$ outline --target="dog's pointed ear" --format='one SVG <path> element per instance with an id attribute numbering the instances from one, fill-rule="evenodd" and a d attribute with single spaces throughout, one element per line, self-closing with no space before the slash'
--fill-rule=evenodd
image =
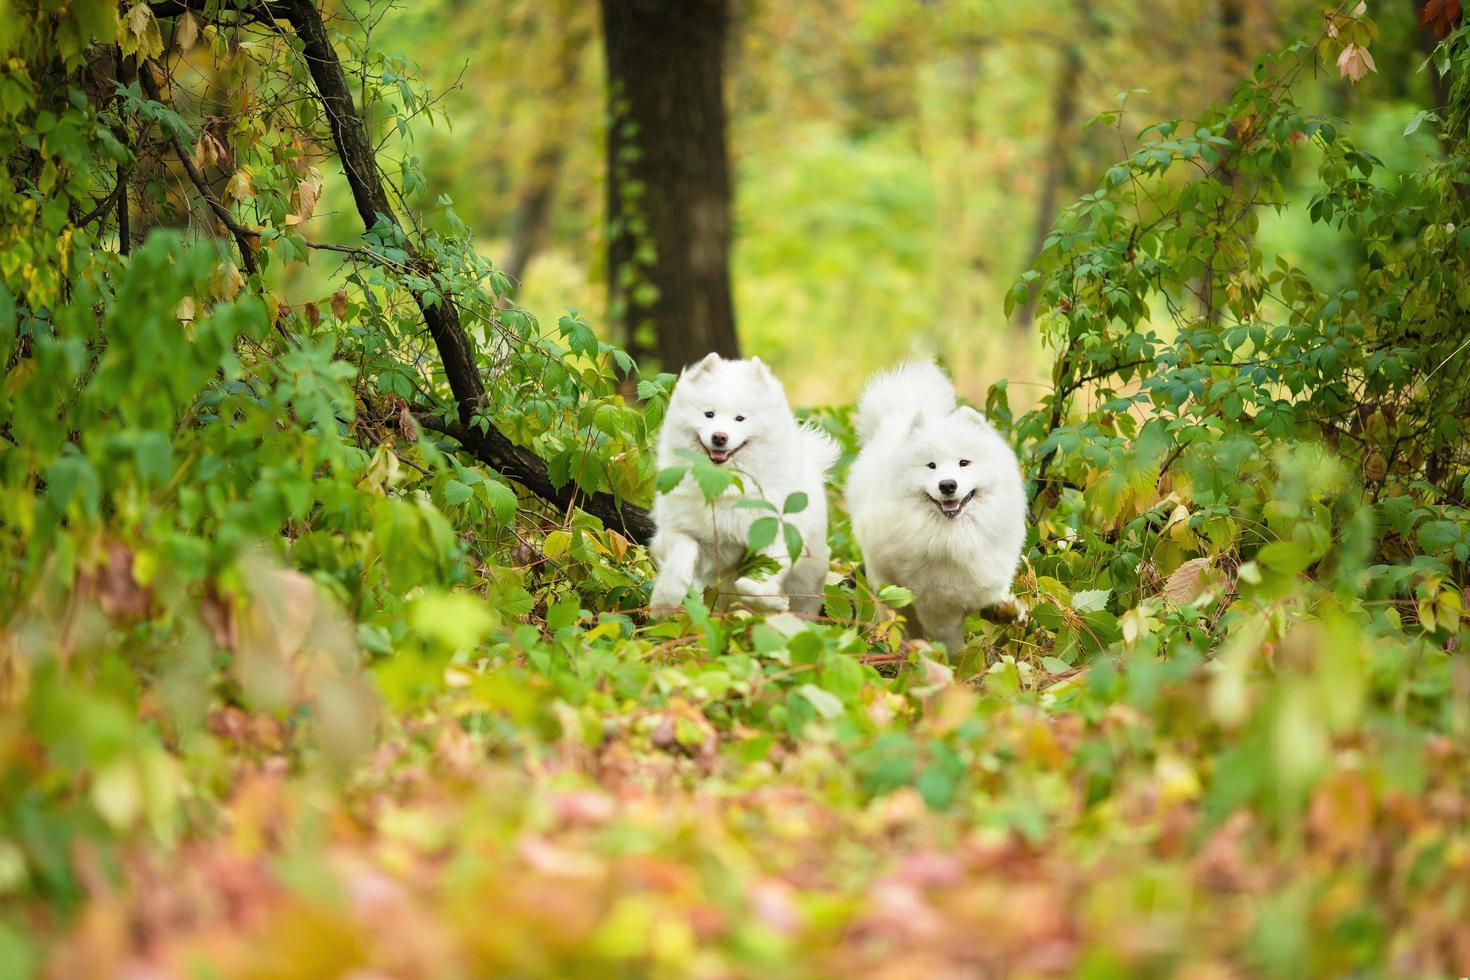
<path id="1" fill-rule="evenodd" d="M 970 406 L 961 406 L 956 410 L 956 414 L 967 422 L 983 430 L 989 431 L 994 428 L 984 414 Z"/>
<path id="2" fill-rule="evenodd" d="M 914 413 L 908 428 L 908 433 L 912 434 L 918 431 L 925 424 L 926 417 L 922 410 Z"/>
<path id="3" fill-rule="evenodd" d="M 688 367 L 682 372 L 682 376 L 686 378 L 692 378 L 710 369 L 722 361 L 721 357 L 718 353 L 712 352 L 695 364 Z"/>
<path id="4" fill-rule="evenodd" d="M 779 387 L 779 382 L 768 366 L 757 356 L 750 358 L 750 363 L 754 369 L 757 377 L 764 383 L 772 387 Z"/>

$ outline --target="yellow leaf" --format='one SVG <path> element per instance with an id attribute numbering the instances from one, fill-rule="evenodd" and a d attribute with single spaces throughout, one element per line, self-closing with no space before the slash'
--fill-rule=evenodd
<path id="1" fill-rule="evenodd" d="M 1199 797 L 1201 790 L 1201 783 L 1197 774 L 1190 762 L 1184 757 L 1170 753 L 1163 753 L 1156 759 L 1154 774 L 1161 798 L 1166 803 L 1187 801 Z"/>
<path id="2" fill-rule="evenodd" d="M 186 12 L 181 15 L 178 25 L 177 40 L 181 51 L 189 51 L 197 41 L 199 34 L 199 28 L 197 22 L 190 13 Z"/>
<path id="3" fill-rule="evenodd" d="M 145 58 L 156 58 L 162 55 L 164 47 L 160 28 L 148 3 L 137 3 L 129 10 L 127 19 L 128 29 L 121 39 L 125 54 L 136 53 Z M 127 48 L 132 47 L 131 53 Z"/>
<path id="4" fill-rule="evenodd" d="M 397 456 L 392 450 L 388 439 L 378 447 L 363 475 L 356 485 L 361 489 L 381 494 L 386 494 L 386 488 L 397 485 L 402 480 L 402 470 Z"/>
<path id="5" fill-rule="evenodd" d="M 1436 619 L 1441 626 L 1452 632 L 1457 630 L 1463 613 L 1461 593 L 1455 588 L 1449 587 L 1439 592 L 1436 602 Z"/>
<path id="6" fill-rule="evenodd" d="M 145 35 L 149 23 L 153 21 L 152 9 L 145 3 L 140 2 L 131 7 L 128 13 L 128 24 L 129 32 L 139 39 Z"/>
<path id="7" fill-rule="evenodd" d="M 210 284 L 212 294 L 218 298 L 228 300 L 236 296 L 245 285 L 245 281 L 238 268 L 231 264 L 226 266 L 217 266 L 211 277 Z"/>
<path id="8" fill-rule="evenodd" d="M 570 533 L 564 530 L 557 530 L 547 534 L 543 547 L 543 554 L 549 558 L 555 558 L 566 554 L 569 549 L 571 541 Z"/>
<path id="9" fill-rule="evenodd" d="M 242 169 L 236 171 L 228 183 L 226 189 L 226 196 L 238 201 L 243 201 L 252 196 L 254 191 L 250 176 L 246 170 Z"/>
<path id="10" fill-rule="evenodd" d="M 1420 599 L 1417 604 L 1418 617 L 1424 632 L 1434 632 L 1436 628 L 1436 603 L 1426 599 Z"/>
<path id="11" fill-rule="evenodd" d="M 143 803 L 143 793 L 135 766 L 127 759 L 119 759 L 97 772 L 93 779 L 91 790 L 92 802 L 98 813 L 116 830 L 126 829 L 136 820 Z"/>

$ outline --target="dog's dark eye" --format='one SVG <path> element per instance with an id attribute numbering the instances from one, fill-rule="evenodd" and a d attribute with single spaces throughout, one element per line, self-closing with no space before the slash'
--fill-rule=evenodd
<path id="1" fill-rule="evenodd" d="M 712 419 L 716 416 L 714 411 L 705 411 L 704 416 L 708 419 Z"/>
<path id="2" fill-rule="evenodd" d="M 961 467 L 965 467 L 969 465 L 971 461 L 967 459 L 961 459 L 958 465 Z"/>
<path id="3" fill-rule="evenodd" d="M 926 465 L 929 469 L 933 470 L 937 468 L 936 463 L 930 462 Z"/>
<path id="4" fill-rule="evenodd" d="M 739 422 L 743 422 L 746 418 L 742 415 L 737 415 L 734 417 L 734 421 Z"/>

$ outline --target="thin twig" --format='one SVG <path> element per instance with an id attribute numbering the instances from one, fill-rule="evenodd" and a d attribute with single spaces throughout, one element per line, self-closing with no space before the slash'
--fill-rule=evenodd
<path id="1" fill-rule="evenodd" d="M 258 272 L 251 241 L 259 238 L 259 232 L 244 227 L 237 222 L 226 207 L 213 196 L 203 176 L 194 164 L 176 131 L 168 125 L 162 125 L 164 130 L 183 168 L 201 197 L 235 239 L 247 273 L 253 276 Z M 152 75 L 150 63 L 143 63 L 139 72 L 139 78 L 145 92 L 152 101 L 163 104 L 163 98 L 158 86 Z"/>

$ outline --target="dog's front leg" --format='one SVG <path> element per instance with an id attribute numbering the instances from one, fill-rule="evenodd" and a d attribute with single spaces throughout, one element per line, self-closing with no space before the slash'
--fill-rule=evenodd
<path id="1" fill-rule="evenodd" d="M 964 614 L 945 609 L 921 608 L 916 604 L 914 611 L 924 637 L 932 642 L 942 643 L 951 656 L 957 655 L 965 646 L 964 625 Z"/>
<path id="2" fill-rule="evenodd" d="M 675 611 L 681 606 L 695 582 L 700 546 L 696 540 L 685 535 L 671 533 L 666 536 L 661 534 L 654 544 L 653 553 L 658 569 L 650 600 L 650 606 L 656 615 L 666 615 Z"/>

